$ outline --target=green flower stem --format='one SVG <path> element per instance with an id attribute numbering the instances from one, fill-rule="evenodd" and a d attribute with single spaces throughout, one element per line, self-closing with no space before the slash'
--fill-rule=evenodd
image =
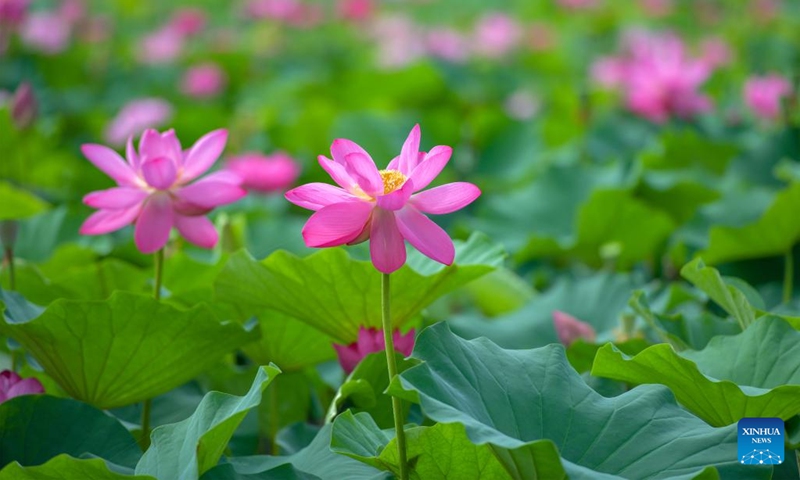
<path id="1" fill-rule="evenodd" d="M 269 417 L 270 453 L 273 456 L 278 456 L 280 453 L 280 449 L 277 443 L 277 435 L 279 427 L 279 399 L 276 382 L 273 382 L 269 387 Z"/>
<path id="2" fill-rule="evenodd" d="M 140 443 L 143 449 L 145 449 L 149 446 L 150 420 L 152 403 L 152 399 L 146 399 L 143 403 L 141 427 L 142 425 L 142 434 Z M 164 249 L 162 248 L 155 253 L 155 277 L 153 295 L 155 299 L 160 302 L 163 273 L 164 253 Z"/>
<path id="3" fill-rule="evenodd" d="M 397 374 L 397 369 L 390 316 L 390 275 L 385 273 L 382 276 L 382 320 L 389 377 L 390 383 Z M 400 476 L 400 480 L 408 480 L 407 460 L 403 413 L 401 400 L 396 397 L 392 397 L 392 403 L 395 429 L 396 431 Z"/>
<path id="4" fill-rule="evenodd" d="M 6 262 L 8 266 L 9 278 L 9 283 L 11 291 L 16 289 L 16 282 L 14 261 L 13 248 L 10 246 L 6 246 L 4 249 L 4 255 Z"/>
<path id="5" fill-rule="evenodd" d="M 785 253 L 785 266 L 783 288 L 783 303 L 788 303 L 792 298 L 793 288 L 794 266 L 792 247 Z"/>

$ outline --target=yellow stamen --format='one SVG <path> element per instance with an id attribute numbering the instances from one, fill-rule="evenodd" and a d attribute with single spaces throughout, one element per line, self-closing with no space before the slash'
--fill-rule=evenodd
<path id="1" fill-rule="evenodd" d="M 399 171 L 395 170 L 380 170 L 380 174 L 382 178 L 384 187 L 384 195 L 388 194 L 396 190 L 401 187 L 406 182 L 407 178 L 404 174 Z"/>

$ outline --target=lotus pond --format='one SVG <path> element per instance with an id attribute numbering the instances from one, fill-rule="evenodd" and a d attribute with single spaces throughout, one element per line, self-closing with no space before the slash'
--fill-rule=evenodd
<path id="1" fill-rule="evenodd" d="M 800 248 L 800 3 L 776 0 L 541 0 L 335 0 L 138 1 L 0 0 L 0 480 L 525 479 L 800 479 Z"/>

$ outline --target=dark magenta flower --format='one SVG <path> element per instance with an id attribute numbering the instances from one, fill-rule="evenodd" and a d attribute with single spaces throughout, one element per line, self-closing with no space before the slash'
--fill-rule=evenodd
<path id="1" fill-rule="evenodd" d="M 5 370 L 0 373 L 0 403 L 18 396 L 34 394 L 40 394 L 44 393 L 44 388 L 38 379 L 32 378 L 23 379 L 13 371 Z"/>
<path id="2" fill-rule="evenodd" d="M 350 345 L 346 345 L 333 344 L 338 355 L 339 363 L 347 374 L 351 373 L 362 359 L 372 353 L 384 351 L 385 347 L 384 335 L 383 330 L 362 327 L 359 329 L 358 340 Z M 409 356 L 413 350 L 415 337 L 415 333 L 413 329 L 404 335 L 398 330 L 394 331 L 392 337 L 395 350 L 405 356 Z"/>

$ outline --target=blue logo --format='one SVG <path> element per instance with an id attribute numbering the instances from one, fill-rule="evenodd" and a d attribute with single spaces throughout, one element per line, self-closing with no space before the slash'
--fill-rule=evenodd
<path id="1" fill-rule="evenodd" d="M 779 418 L 743 418 L 738 423 L 738 459 L 741 464 L 754 465 L 774 465 L 781 464 L 784 459 L 784 422 Z"/>

